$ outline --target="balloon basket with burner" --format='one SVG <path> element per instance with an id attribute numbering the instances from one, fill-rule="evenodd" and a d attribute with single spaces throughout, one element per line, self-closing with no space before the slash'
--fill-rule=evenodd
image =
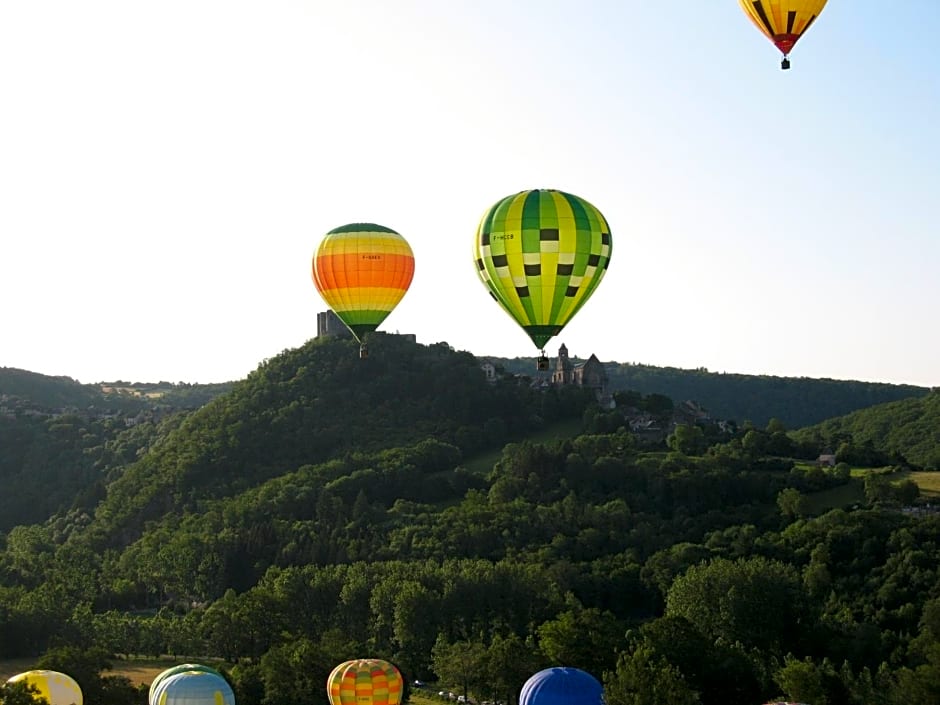
<path id="1" fill-rule="evenodd" d="M 547 371 L 549 368 L 549 360 L 545 353 L 543 349 L 537 359 L 537 371 Z"/>

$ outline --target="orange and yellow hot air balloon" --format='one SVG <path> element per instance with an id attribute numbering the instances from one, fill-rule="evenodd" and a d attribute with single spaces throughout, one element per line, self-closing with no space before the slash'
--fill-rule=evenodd
<path id="1" fill-rule="evenodd" d="M 377 328 L 398 304 L 410 286 L 414 273 L 414 256 L 408 243 L 399 233 L 386 227 L 370 223 L 353 223 L 333 229 L 324 236 L 313 258 L 312 277 L 318 292 L 340 320 L 347 326 L 360 343 L 364 343 L 363 337 Z"/>
<path id="2" fill-rule="evenodd" d="M 403 678 L 395 666 L 381 659 L 357 659 L 344 662 L 333 669 L 327 681 L 327 692 L 331 705 L 400 705 L 403 688 Z"/>
<path id="3" fill-rule="evenodd" d="M 739 0 L 741 7 L 756 26 L 783 54 L 781 68 L 786 69 L 790 68 L 789 54 L 796 43 L 814 22 L 825 6 L 827 0 Z"/>

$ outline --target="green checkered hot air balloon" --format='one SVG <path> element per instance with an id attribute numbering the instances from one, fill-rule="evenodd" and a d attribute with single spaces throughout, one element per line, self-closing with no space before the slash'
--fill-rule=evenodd
<path id="1" fill-rule="evenodd" d="M 548 340 L 559 333 L 590 297 L 605 275 L 610 259 L 612 246 L 610 230 L 606 220 L 597 208 L 582 198 L 557 190 L 540 189 L 524 191 L 502 199 L 489 208 L 481 219 L 474 242 L 474 256 L 477 273 L 494 298 L 526 332 L 538 348 L 543 349 Z"/>

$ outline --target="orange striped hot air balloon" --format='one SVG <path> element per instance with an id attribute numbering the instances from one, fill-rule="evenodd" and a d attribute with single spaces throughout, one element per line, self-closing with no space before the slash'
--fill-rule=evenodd
<path id="1" fill-rule="evenodd" d="M 345 662 L 334 668 L 328 679 L 327 692 L 331 705 L 399 705 L 402 697 L 403 681 L 401 674 L 395 666 L 381 659 L 358 659 Z"/>
<path id="2" fill-rule="evenodd" d="M 360 343 L 364 343 L 363 337 L 377 328 L 398 304 L 411 284 L 414 272 L 414 256 L 406 240 L 398 233 L 386 227 L 370 223 L 354 223 L 335 228 L 325 235 L 313 257 L 312 276 L 315 286 L 327 304 L 349 329 Z M 364 344 L 361 350 L 365 357 Z"/>

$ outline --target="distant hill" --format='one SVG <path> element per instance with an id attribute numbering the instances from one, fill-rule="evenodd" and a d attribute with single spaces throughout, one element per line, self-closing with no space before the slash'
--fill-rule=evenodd
<path id="1" fill-rule="evenodd" d="M 706 409 L 713 417 L 741 422 L 750 421 L 758 427 L 764 427 L 771 418 L 778 418 L 787 428 L 796 429 L 878 404 L 927 395 L 930 389 L 916 386 L 827 379 L 793 378 L 709 372 L 705 369 L 685 369 L 614 362 L 603 362 L 612 391 L 632 390 L 645 394 L 660 394 L 678 401 L 693 400 Z M 512 373 L 534 374 L 534 360 L 530 358 L 487 358 Z M 584 361 L 571 358 L 575 363 Z"/>
<path id="2" fill-rule="evenodd" d="M 802 429 L 793 435 L 800 440 L 821 439 L 838 455 L 843 455 L 850 462 L 857 458 L 864 462 L 873 451 L 882 454 L 888 462 L 903 460 L 917 467 L 934 470 L 940 469 L 940 391 L 934 391 L 924 396 L 879 405 L 836 418 L 829 419 L 811 427 Z"/>
<path id="3" fill-rule="evenodd" d="M 8 408 L 15 402 L 28 402 L 30 406 L 51 410 L 66 407 L 83 409 L 104 402 L 104 395 L 96 385 L 82 384 L 72 378 L 64 376 L 49 376 L 16 368 L 0 367 L 0 398 Z"/>
<path id="4" fill-rule="evenodd" d="M 193 409 L 203 405 L 215 397 L 230 390 L 233 383 L 197 384 L 165 382 L 147 383 L 116 381 L 93 384 L 83 384 L 67 376 L 50 376 L 15 368 L 0 367 L 0 406 L 12 411 L 27 409 L 46 413 L 77 412 L 91 412 L 95 414 L 111 412 L 137 413 L 157 405 L 172 409 Z"/>
<path id="5" fill-rule="evenodd" d="M 0 482 L 17 491 L 0 493 L 0 533 L 16 525 L 43 521 L 50 516 L 65 511 L 89 511 L 99 499 L 112 472 L 137 458 L 137 454 L 161 437 L 177 422 L 173 416 L 197 409 L 231 388 L 231 383 L 206 385 L 159 383 L 132 383 L 82 384 L 68 377 L 53 377 L 14 368 L 0 368 Z"/>

